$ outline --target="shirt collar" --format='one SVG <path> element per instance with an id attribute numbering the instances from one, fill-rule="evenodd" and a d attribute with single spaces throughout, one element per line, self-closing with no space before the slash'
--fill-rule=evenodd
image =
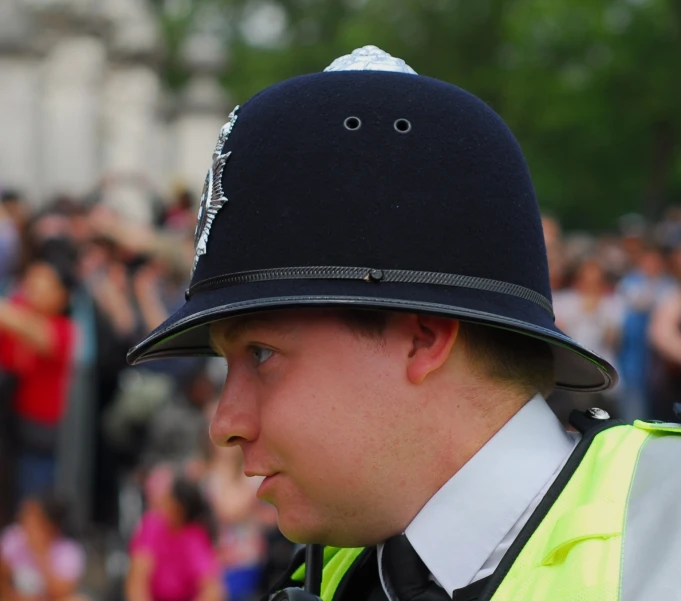
<path id="1" fill-rule="evenodd" d="M 541 396 L 537 395 L 524 406 L 429 500 L 406 529 L 405 534 L 434 577 L 451 596 L 453 591 L 469 584 L 481 567 L 552 477 L 574 448 L 574 440 L 565 430 Z"/>

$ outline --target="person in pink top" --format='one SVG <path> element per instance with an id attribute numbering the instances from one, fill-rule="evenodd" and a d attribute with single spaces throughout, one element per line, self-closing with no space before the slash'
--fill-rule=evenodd
<path id="1" fill-rule="evenodd" d="M 0 534 L 0 600 L 5 601 L 72 601 L 77 598 L 77 588 L 85 567 L 85 555 L 81 546 L 75 541 L 64 536 L 64 524 L 67 511 L 65 504 L 52 495 L 40 499 L 28 498 L 22 504 L 17 523 L 11 525 Z"/>
<path id="2" fill-rule="evenodd" d="M 222 601 L 222 590 L 219 578 L 219 567 L 211 538 L 210 511 L 197 485 L 182 478 L 177 478 L 168 492 L 160 499 L 155 508 L 147 512 L 142 518 L 133 536 L 130 547 L 131 564 L 126 584 L 126 601 Z"/>

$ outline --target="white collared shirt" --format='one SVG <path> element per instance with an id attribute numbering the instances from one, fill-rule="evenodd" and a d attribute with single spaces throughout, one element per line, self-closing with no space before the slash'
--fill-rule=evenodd
<path id="1" fill-rule="evenodd" d="M 405 531 L 406 536 L 435 579 L 451 597 L 452 592 L 492 573 L 555 479 L 576 445 L 578 437 L 567 433 L 541 396 L 537 394 L 517 413 L 427 502 Z M 378 559 L 381 566 L 382 545 L 378 546 Z M 382 586 L 387 589 L 381 572 Z"/>

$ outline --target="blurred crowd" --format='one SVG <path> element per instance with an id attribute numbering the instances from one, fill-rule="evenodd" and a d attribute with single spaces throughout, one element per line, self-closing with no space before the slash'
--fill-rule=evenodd
<path id="1" fill-rule="evenodd" d="M 558 221 L 548 215 L 543 218 L 556 323 L 566 333 L 605 358 L 616 368 L 620 376 L 619 384 L 606 394 L 573 394 L 556 390 L 549 400 L 557 414 L 566 422 L 570 409 L 600 406 L 615 416 L 631 421 L 637 418 L 679 422 L 681 411 L 681 208 L 669 208 L 660 222 L 648 223 L 640 215 L 630 214 L 619 218 L 615 233 L 597 236 L 574 232 L 564 234 Z"/>
<path id="2" fill-rule="evenodd" d="M 0 204 L 0 550 L 0 596 L 10 601 L 49 601 L 89 598 L 134 601 L 245 601 L 258 597 L 272 577 L 288 563 L 293 549 L 277 532 L 274 510 L 254 498 L 258 482 L 243 476 L 240 450 L 216 448 L 208 439 L 208 427 L 227 370 L 223 359 L 167 359 L 132 368 L 125 363 L 126 350 L 182 304 L 194 253 L 195 198 L 179 189 L 170 202 L 153 201 L 155 220 L 150 226 L 130 222 L 101 202 L 101 190 L 85 200 L 61 197 L 37 211 L 18 191 L 4 190 Z M 674 421 L 681 406 L 681 209 L 673 208 L 656 224 L 635 215 L 622 216 L 610 234 L 564 233 L 556 218 L 543 217 L 556 321 L 565 332 L 610 361 L 622 375 L 618 387 L 606 394 L 577 395 L 557 390 L 548 401 L 565 424 L 570 409 L 599 406 L 628 421 L 637 417 Z M 96 591 L 84 585 L 93 559 L 86 542 L 93 532 L 106 534 L 102 552 L 105 576 L 119 585 Z M 80 465 L 77 490 L 59 483 L 72 464 Z M 80 525 L 80 538 L 74 534 L 73 524 Z"/>
<path id="3" fill-rule="evenodd" d="M 133 601 L 244 601 L 258 597 L 266 585 L 289 562 L 293 547 L 278 534 L 274 509 L 254 498 L 259 482 L 243 475 L 240 450 L 219 448 L 210 443 L 207 429 L 227 371 L 224 359 L 168 359 L 133 368 L 125 364 L 126 351 L 184 302 L 184 291 L 193 260 L 196 201 L 181 189 L 168 204 L 152 199 L 157 210 L 152 225 L 134 224 L 101 203 L 101 191 L 86 199 L 58 198 L 38 211 L 18 192 L 5 189 L 0 200 L 0 516 L 0 599 L 12 601 L 50 601 L 83 597 Z M 101 555 L 106 586 L 86 586 L 95 555 Z M 78 465 L 78 487 L 69 486 L 68 472 Z M 90 553 L 93 539 L 97 541 L 96 553 Z"/>

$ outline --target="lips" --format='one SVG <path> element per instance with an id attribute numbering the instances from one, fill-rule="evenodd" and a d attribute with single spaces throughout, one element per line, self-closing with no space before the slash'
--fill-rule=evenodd
<path id="1" fill-rule="evenodd" d="M 264 499 L 266 495 L 270 492 L 273 486 L 276 482 L 278 478 L 279 474 L 275 473 L 264 478 L 256 492 L 256 497 L 259 499 Z"/>
<path id="2" fill-rule="evenodd" d="M 247 477 L 261 477 L 265 478 L 270 477 L 276 475 L 277 472 L 269 470 L 259 469 L 244 469 L 244 475 Z"/>

